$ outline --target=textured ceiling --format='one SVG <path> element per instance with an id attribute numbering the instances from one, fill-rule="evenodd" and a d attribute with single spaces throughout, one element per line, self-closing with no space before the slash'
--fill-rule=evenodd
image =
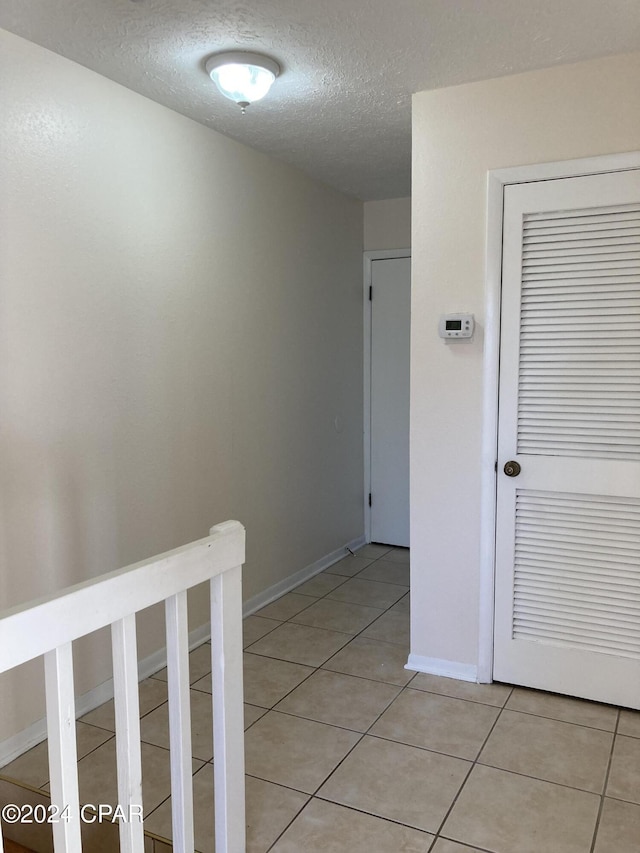
<path id="1" fill-rule="evenodd" d="M 367 200 L 410 195 L 410 97 L 413 92 L 640 49 L 640 0 L 319 0 L 59 0 L 0 0 L 0 26 L 46 47 L 214 129 L 283 160 L 350 195 Z M 259 50 L 275 57 L 284 69 L 267 99 L 250 107 L 245 117 L 233 103 L 220 97 L 204 71 L 204 59 L 215 51 L 237 48 Z"/>

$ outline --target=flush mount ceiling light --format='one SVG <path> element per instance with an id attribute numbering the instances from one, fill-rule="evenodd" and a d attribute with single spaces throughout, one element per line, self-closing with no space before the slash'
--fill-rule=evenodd
<path id="1" fill-rule="evenodd" d="M 212 55 L 206 62 L 205 69 L 222 94 L 239 105 L 243 115 L 250 104 L 263 98 L 267 93 L 280 72 L 280 67 L 276 61 L 264 55 L 242 51 L 234 51 Z"/>

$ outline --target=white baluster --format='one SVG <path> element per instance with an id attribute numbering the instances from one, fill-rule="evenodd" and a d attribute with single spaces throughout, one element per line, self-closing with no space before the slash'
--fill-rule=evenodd
<path id="1" fill-rule="evenodd" d="M 192 764 L 189 665 L 187 600 L 187 592 L 183 591 L 165 601 L 166 623 L 170 742 L 173 849 L 177 853 L 194 853 L 194 843 Z"/>
<path id="2" fill-rule="evenodd" d="M 215 806 L 215 853 L 245 853 L 244 727 L 243 720 L 242 619 L 241 565 L 211 579 L 212 669 L 213 695 L 215 699 L 213 707 Z"/>
<path id="3" fill-rule="evenodd" d="M 52 825 L 55 853 L 82 853 L 80 826 L 74 691 L 72 646 L 70 642 L 44 654 L 45 676 L 50 784 L 52 804 L 58 807 L 60 816 L 68 816 L 68 820 L 62 819 Z"/>
<path id="4" fill-rule="evenodd" d="M 142 780 L 137 653 L 135 614 L 131 614 L 111 625 L 114 680 L 114 700 L 115 710 L 118 790 L 118 804 L 124 811 L 126 820 L 121 820 L 119 826 L 121 853 L 144 853 L 144 838 L 143 823 L 140 817 L 142 806 Z"/>

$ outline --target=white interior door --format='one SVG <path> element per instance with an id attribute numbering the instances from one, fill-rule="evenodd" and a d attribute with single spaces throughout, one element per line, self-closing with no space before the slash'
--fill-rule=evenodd
<path id="1" fill-rule="evenodd" d="M 372 260 L 371 384 L 371 541 L 400 546 L 409 547 L 409 407 L 411 282 L 410 258 Z"/>
<path id="2" fill-rule="evenodd" d="M 505 187 L 500 383 L 494 673 L 495 679 L 602 701 L 640 708 L 640 170 L 509 186 Z M 508 477 L 503 468 L 510 460 L 520 465 L 521 473 Z"/>

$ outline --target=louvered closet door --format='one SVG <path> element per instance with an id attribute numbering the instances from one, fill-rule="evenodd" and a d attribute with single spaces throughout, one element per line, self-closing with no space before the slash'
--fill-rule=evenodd
<path id="1" fill-rule="evenodd" d="M 602 701 L 640 708 L 640 174 L 638 170 L 509 186 L 505 188 L 500 379 L 495 645 L 494 679 Z M 512 459 L 522 467 L 519 476 L 508 477 L 503 465 Z"/>

